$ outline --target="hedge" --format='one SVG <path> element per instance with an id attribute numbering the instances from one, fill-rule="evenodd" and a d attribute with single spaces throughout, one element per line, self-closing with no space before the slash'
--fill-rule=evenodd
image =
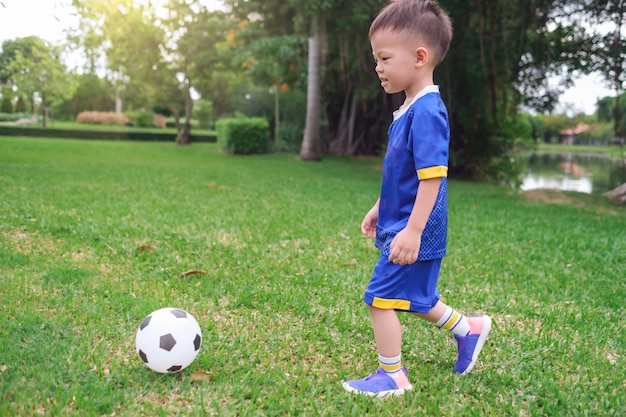
<path id="1" fill-rule="evenodd" d="M 176 134 L 172 132 L 156 132 L 112 131 L 88 130 L 60 129 L 52 128 L 44 128 L 21 126 L 0 126 L 0 136 L 18 136 L 33 137 L 56 138 L 83 139 L 106 140 L 152 141 L 169 141 L 174 142 L 176 139 Z M 197 135 L 192 133 L 191 138 L 191 142 L 216 142 L 216 135 L 210 134 Z"/>
<path id="2" fill-rule="evenodd" d="M 218 142 L 223 151 L 229 154 L 247 155 L 267 153 L 270 149 L 269 123 L 265 118 L 257 117 L 253 118 L 241 117 L 236 118 L 222 119 L 217 121 L 216 126 Z"/>

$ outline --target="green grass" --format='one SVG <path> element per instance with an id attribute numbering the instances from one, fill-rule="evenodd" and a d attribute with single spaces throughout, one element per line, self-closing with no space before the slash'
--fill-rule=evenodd
<path id="1" fill-rule="evenodd" d="M 559 152 L 575 154 L 603 154 L 611 158 L 616 159 L 623 160 L 625 157 L 626 148 L 618 145 L 574 145 L 552 144 L 547 144 L 543 143 L 538 146 L 537 152 L 548 152 L 552 153 Z"/>
<path id="2" fill-rule="evenodd" d="M 474 371 L 463 378 L 452 373 L 455 349 L 449 334 L 415 318 L 402 315 L 405 331 L 403 357 L 415 389 L 401 398 L 378 400 L 350 396 L 340 387 L 343 379 L 361 377 L 377 366 L 368 313 L 360 299 L 378 254 L 371 241 L 360 236 L 359 222 L 375 200 L 380 183 L 380 161 L 327 158 L 321 163 L 304 163 L 292 155 L 234 157 L 221 154 L 213 143 L 179 147 L 173 144 L 7 138 L 0 138 L 0 416 L 103 416 L 252 416 L 313 415 L 450 416 L 620 416 L 626 414 L 625 307 L 626 209 L 609 205 L 597 196 L 564 194 L 557 205 L 492 186 L 450 181 L 449 255 L 445 258 L 439 287 L 444 301 L 462 311 L 485 312 L 494 317 L 494 329 Z M 169 305 L 189 310 L 200 323 L 205 341 L 196 362 L 179 374 L 161 375 L 146 369 L 134 351 L 134 336 L 139 323 L 149 312 Z M 214 373 L 209 381 L 194 381 L 191 375 L 200 369 Z M 207 274 L 178 277 L 191 269 L 205 270 Z"/>

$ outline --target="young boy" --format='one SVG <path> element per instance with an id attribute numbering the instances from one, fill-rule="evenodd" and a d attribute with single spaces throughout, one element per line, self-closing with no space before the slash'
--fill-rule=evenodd
<path id="1" fill-rule="evenodd" d="M 447 53 L 452 36 L 452 26 L 449 18 L 435 0 L 395 0 L 382 10 L 370 27 L 369 35 L 378 74 L 383 89 L 390 94 L 404 91 L 406 98 L 402 106 L 394 114 L 394 119 L 389 129 L 389 141 L 384 161 L 380 197 L 364 218 L 361 227 L 363 234 L 376 240 L 376 247 L 382 251 L 363 299 L 370 309 L 380 368 L 365 379 L 347 381 L 343 385 L 346 391 L 378 397 L 401 395 L 412 387 L 408 379 L 408 372 L 401 362 L 402 329 L 396 311 L 409 312 L 452 332 L 458 343 L 458 353 L 454 371 L 462 375 L 471 371 L 491 328 L 491 319 L 487 316 L 466 317 L 449 307 L 440 300 L 437 284 L 442 259 L 446 252 L 447 224 L 447 185 L 449 130 L 447 110 L 433 81 L 433 71 Z"/>

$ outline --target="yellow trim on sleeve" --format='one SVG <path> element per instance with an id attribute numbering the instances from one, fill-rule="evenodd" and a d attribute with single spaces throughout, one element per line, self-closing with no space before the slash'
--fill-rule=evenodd
<path id="1" fill-rule="evenodd" d="M 431 179 L 434 178 L 447 177 L 448 167 L 444 166 L 433 166 L 435 167 L 430 167 L 418 170 L 417 171 L 418 179 L 421 180 Z"/>
<path id="2" fill-rule="evenodd" d="M 393 310 L 391 309 L 399 310 L 410 311 L 410 301 L 406 300 L 396 299 L 385 299 L 374 297 L 373 299 L 372 306 L 376 308 L 388 310 Z"/>

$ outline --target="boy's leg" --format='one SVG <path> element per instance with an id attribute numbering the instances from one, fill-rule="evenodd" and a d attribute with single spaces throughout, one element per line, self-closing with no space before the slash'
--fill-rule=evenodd
<path id="1" fill-rule="evenodd" d="M 395 311 L 379 309 L 369 306 L 379 358 L 379 367 L 376 373 L 363 379 L 347 381 L 343 385 L 347 391 L 362 394 L 379 397 L 379 398 L 391 395 L 401 395 L 412 388 L 408 380 L 408 371 L 402 367 L 401 356 L 402 332 L 401 324 Z"/>
<path id="2" fill-rule="evenodd" d="M 383 356 L 392 357 L 400 355 L 401 351 L 402 337 L 402 327 L 396 312 L 393 310 L 387 310 L 379 309 L 374 307 L 368 306 L 370 312 L 376 345 L 378 353 Z"/>
<path id="3" fill-rule="evenodd" d="M 440 327 L 449 330 L 453 332 L 458 346 L 457 360 L 455 364 L 454 371 L 462 375 L 469 373 L 473 368 L 491 329 L 491 319 L 488 315 L 468 317 L 462 315 L 440 301 L 426 314 L 418 313 L 414 314 L 436 324 Z"/>

